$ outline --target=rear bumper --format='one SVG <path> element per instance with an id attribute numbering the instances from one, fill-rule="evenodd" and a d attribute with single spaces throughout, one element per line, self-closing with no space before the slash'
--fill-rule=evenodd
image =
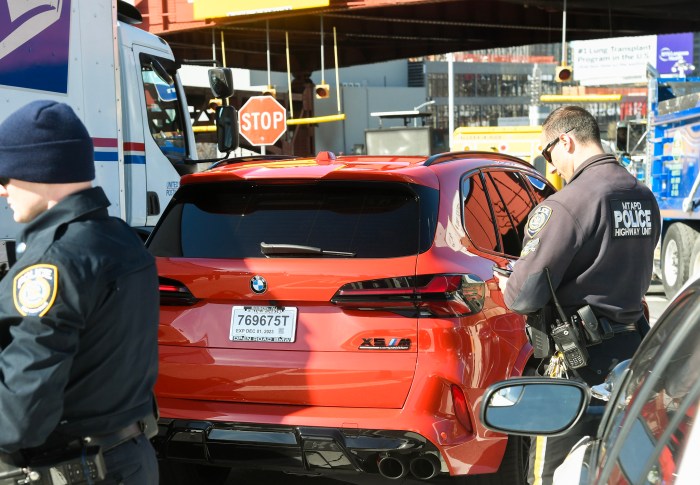
<path id="1" fill-rule="evenodd" d="M 234 467 L 275 469 L 293 472 L 326 474 L 341 470 L 370 473 L 379 473 L 378 462 L 385 457 L 392 457 L 405 463 L 407 474 L 411 459 L 432 455 L 440 460 L 435 462 L 436 473 L 447 472 L 447 468 L 435 446 L 427 439 L 413 432 L 392 430 L 352 429 L 278 425 L 253 425 L 244 423 L 163 419 L 159 420 L 159 434 L 153 441 L 160 459 L 165 459 Z"/>

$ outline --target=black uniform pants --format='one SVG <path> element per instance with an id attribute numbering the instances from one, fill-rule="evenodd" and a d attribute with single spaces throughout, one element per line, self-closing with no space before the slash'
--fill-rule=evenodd
<path id="1" fill-rule="evenodd" d="M 98 483 L 102 485 L 156 485 L 159 481 L 158 465 L 155 451 L 145 434 L 141 434 L 103 453 L 107 472 L 106 479 Z"/>
<path id="2" fill-rule="evenodd" d="M 585 434 L 580 431 L 583 427 L 578 425 L 564 435 L 554 437 L 532 436 L 529 462 L 528 481 L 529 485 L 551 485 L 555 469 L 563 462 L 573 445 L 577 443 Z M 611 369 L 621 361 L 631 358 L 641 342 L 641 335 L 635 331 L 616 335 L 612 338 L 601 343 L 587 348 L 589 355 L 589 362 L 587 366 L 576 370 L 580 377 L 590 386 L 602 383 Z M 604 405 L 604 402 L 597 401 L 590 404 Z"/>

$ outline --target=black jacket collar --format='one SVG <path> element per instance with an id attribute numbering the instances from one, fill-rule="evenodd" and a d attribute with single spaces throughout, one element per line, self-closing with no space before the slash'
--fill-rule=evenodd
<path id="1" fill-rule="evenodd" d="M 612 154 L 602 153 L 604 154 L 595 155 L 591 157 L 582 163 L 574 173 L 571 179 L 568 183 L 572 182 L 584 171 L 590 167 L 594 165 L 600 165 L 608 163 L 613 163 L 619 165 L 618 161 Z"/>
<path id="2" fill-rule="evenodd" d="M 95 217 L 108 217 L 107 208 L 110 203 L 101 187 L 93 187 L 72 194 L 59 201 L 55 206 L 39 215 L 32 221 L 27 224 L 19 234 L 18 243 L 29 243 L 30 240 L 47 231 L 51 231 L 51 240 L 53 240 L 56 229 L 62 225 L 88 215 Z"/>

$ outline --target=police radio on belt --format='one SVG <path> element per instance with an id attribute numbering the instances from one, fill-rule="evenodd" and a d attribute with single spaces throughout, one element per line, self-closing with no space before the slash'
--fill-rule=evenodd
<path id="1" fill-rule="evenodd" d="M 555 346 L 563 355 L 566 360 L 567 366 L 571 369 L 583 367 L 588 364 L 588 354 L 577 329 L 569 320 L 563 310 L 558 300 L 554 291 L 549 272 L 549 268 L 544 268 L 544 270 L 552 296 L 552 300 L 560 317 L 554 320 L 556 323 L 550 334 L 554 342 Z"/>
<path id="2" fill-rule="evenodd" d="M 28 467 L 20 467 L 0 472 L 0 485 L 76 485 L 91 484 L 105 479 L 105 464 L 100 447 L 93 447 L 88 446 L 70 448 L 62 451 L 60 456 L 51 456 L 44 459 L 38 459 Z"/>

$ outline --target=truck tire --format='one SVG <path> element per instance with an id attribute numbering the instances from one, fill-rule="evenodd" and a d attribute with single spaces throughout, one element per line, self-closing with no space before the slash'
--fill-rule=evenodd
<path id="1" fill-rule="evenodd" d="M 667 231 L 662 243 L 661 260 L 661 266 L 662 280 L 665 293 L 668 298 L 672 298 L 688 279 L 690 275 L 691 259 L 691 253 L 699 234 L 693 228 L 686 224 L 677 222 L 672 224 Z"/>
<path id="2" fill-rule="evenodd" d="M 690 260 L 689 279 L 695 277 L 700 276 L 700 237 L 697 237 L 691 251 Z"/>

